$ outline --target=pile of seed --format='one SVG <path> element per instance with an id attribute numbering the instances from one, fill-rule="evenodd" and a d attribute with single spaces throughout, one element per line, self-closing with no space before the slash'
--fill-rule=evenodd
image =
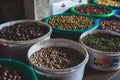
<path id="1" fill-rule="evenodd" d="M 17 23 L 11 26 L 6 26 L 0 30 L 0 38 L 8 40 L 18 41 L 25 40 L 29 40 L 37 38 L 42 36 L 46 34 L 49 30 L 48 28 L 38 23 L 32 22 L 24 22 L 22 23 Z"/>
<path id="2" fill-rule="evenodd" d="M 83 43 L 92 48 L 96 50 L 98 50 L 110 52 L 120 52 L 120 36 L 117 36 L 106 33 L 97 33 L 95 34 L 90 34 L 86 36 L 82 39 Z"/>
<path id="3" fill-rule="evenodd" d="M 55 16 L 50 19 L 49 22 L 50 25 L 60 29 L 69 30 L 81 30 L 86 29 L 93 26 L 94 25 L 94 21 L 91 19 L 87 17 L 82 16 L 70 15 L 68 16 Z"/>
<path id="4" fill-rule="evenodd" d="M 120 6 L 120 1 L 114 0 L 97 0 L 99 1 L 96 3 L 101 4 L 108 6 Z"/>
<path id="5" fill-rule="evenodd" d="M 73 49 L 65 47 L 51 47 L 47 48 L 43 48 L 36 52 L 30 56 L 30 60 L 33 61 L 31 62 L 42 68 L 55 70 L 57 69 L 61 69 L 70 68 L 79 64 L 84 60 L 84 56 L 77 51 Z"/>
<path id="6" fill-rule="evenodd" d="M 108 20 L 107 20 L 100 22 L 100 27 L 104 29 L 115 31 L 120 32 L 120 20 L 114 19 L 110 19 Z"/>
<path id="7" fill-rule="evenodd" d="M 108 14 L 110 12 L 107 8 L 99 6 L 80 6 L 75 9 L 81 13 L 90 14 Z"/>
<path id="8" fill-rule="evenodd" d="M 15 70 L 5 66 L 0 65 L 0 80 L 23 80 L 22 76 Z"/>

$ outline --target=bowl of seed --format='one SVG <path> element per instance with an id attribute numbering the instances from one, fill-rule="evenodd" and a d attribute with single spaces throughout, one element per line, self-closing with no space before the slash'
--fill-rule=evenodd
<path id="1" fill-rule="evenodd" d="M 110 7 L 97 4 L 78 4 L 80 5 L 76 5 L 71 8 L 71 12 L 78 14 L 80 14 L 90 16 L 97 18 L 103 18 L 112 16 L 114 14 L 114 10 L 111 8 Z"/>
<path id="2" fill-rule="evenodd" d="M 99 4 L 103 5 L 108 6 L 114 9 L 120 9 L 120 0 L 93 0 L 93 3 L 98 4 Z"/>
<path id="3" fill-rule="evenodd" d="M 105 30 L 110 30 L 115 32 L 120 33 L 120 18 L 116 16 L 110 16 L 112 17 L 101 19 L 96 20 L 99 22 L 99 26 L 98 29 Z"/>
<path id="4" fill-rule="evenodd" d="M 89 60 L 88 64 L 91 68 L 101 71 L 114 71 L 120 69 L 120 61 L 119 63 L 120 59 L 120 34 L 117 33 L 109 30 L 90 30 L 92 31 L 88 31 L 84 33 L 80 36 L 80 40 L 79 40 L 82 45 L 86 48 L 88 52 L 90 57 Z"/>
<path id="5" fill-rule="evenodd" d="M 44 80 L 49 80 L 47 79 L 52 80 L 82 80 L 84 74 L 84 70 L 87 63 L 89 57 L 87 52 L 85 48 L 78 43 L 74 41 L 65 39 L 60 39 L 61 38 L 57 39 L 50 39 L 45 41 L 39 42 L 35 44 L 28 50 L 28 54 L 27 56 L 29 64 L 32 66 L 38 75 L 39 76 L 44 76 Z"/>
<path id="6" fill-rule="evenodd" d="M 1 50 L 0 56 L 2 57 L 6 57 L 13 58 L 21 60 L 25 60 L 26 58 L 28 48 L 33 44 L 39 41 L 45 40 L 50 38 L 50 36 L 52 32 L 52 31 L 51 27 L 47 24 L 46 23 L 33 20 L 14 20 L 16 21 L 12 21 L 4 23 L 0 25 L 0 52 Z"/>
<path id="7" fill-rule="evenodd" d="M 47 18 L 46 18 L 45 22 L 51 26 L 53 30 L 52 38 L 64 38 L 73 40 L 78 41 L 79 35 L 84 32 L 89 30 L 93 30 L 97 28 L 98 27 L 98 23 L 95 18 L 87 16 L 85 16 L 78 14 L 69 13 L 65 13 L 63 14 L 59 14 L 51 16 Z"/>
<path id="8" fill-rule="evenodd" d="M 15 60 L 7 58 L 0 58 L 0 80 L 38 80 L 38 79 L 35 72 L 34 71 L 31 67 L 27 65 L 22 62 Z"/>

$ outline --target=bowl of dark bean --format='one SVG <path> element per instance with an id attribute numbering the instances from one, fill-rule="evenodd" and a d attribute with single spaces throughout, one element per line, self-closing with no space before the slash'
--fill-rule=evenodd
<path id="1" fill-rule="evenodd" d="M 114 71 L 120 69 L 120 63 L 119 65 L 120 57 L 120 34 L 117 33 L 113 31 L 107 30 L 90 30 L 92 31 L 88 31 L 84 33 L 80 36 L 80 43 L 86 48 L 88 52 L 90 57 L 89 60 L 88 64 L 91 68 L 101 71 Z"/>
<path id="2" fill-rule="evenodd" d="M 53 38 L 64 38 L 73 40 L 78 41 L 79 35 L 84 32 L 89 30 L 93 30 L 97 28 L 98 26 L 98 22 L 93 17 L 80 15 L 81 14 L 66 13 L 62 14 L 59 14 L 48 17 L 45 21 L 45 22 L 51 26 L 53 30 L 53 36 L 54 34 Z"/>
<path id="3" fill-rule="evenodd" d="M 21 60 L 25 60 L 26 58 L 25 59 L 27 52 L 28 48 L 33 44 L 39 41 L 45 40 L 50 38 L 50 36 L 52 32 L 52 31 L 51 27 L 47 24 L 46 23 L 33 20 L 15 20 L 17 21 L 12 21 L 4 23 L 0 25 L 0 48 L 1 54 L 0 52 L 0 57 L 6 57 L 13 58 Z"/>
<path id="4" fill-rule="evenodd" d="M 22 62 L 16 60 L 5 58 L 0 58 L 0 80 L 38 80 L 38 79 L 36 75 L 36 74 L 32 68 Z"/>
<path id="5" fill-rule="evenodd" d="M 84 70 L 87 63 L 89 57 L 87 52 L 85 48 L 78 43 L 74 41 L 66 39 L 62 39 L 58 38 L 60 39 L 50 39 L 45 41 L 39 42 L 33 45 L 28 51 L 28 59 L 29 63 L 34 69 L 39 76 L 44 76 L 43 80 L 82 80 L 84 74 Z"/>
<path id="6" fill-rule="evenodd" d="M 94 0 L 92 1 L 96 4 L 100 4 L 103 5 L 108 6 L 114 9 L 120 9 L 120 1 L 118 0 Z"/>
<path id="7" fill-rule="evenodd" d="M 120 18 L 116 16 L 112 16 L 112 17 L 102 19 L 98 19 L 99 25 L 98 29 L 109 30 L 114 31 L 118 33 L 120 33 Z"/>
<path id="8" fill-rule="evenodd" d="M 103 18 L 112 16 L 114 14 L 114 10 L 111 8 L 110 7 L 97 4 L 78 4 L 80 5 L 76 5 L 71 8 L 71 11 L 74 13 L 85 15 L 91 16 L 97 18 Z"/>

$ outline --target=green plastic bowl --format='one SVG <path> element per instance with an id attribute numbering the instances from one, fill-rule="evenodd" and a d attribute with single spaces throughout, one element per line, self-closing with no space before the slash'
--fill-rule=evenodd
<path id="1" fill-rule="evenodd" d="M 108 6 L 114 9 L 120 9 L 120 6 Z M 99 1 L 97 0 L 93 0 L 93 3 L 97 4 L 99 4 L 97 2 Z M 100 4 L 103 5 L 105 4 Z"/>
<path id="2" fill-rule="evenodd" d="M 80 5 L 76 5 L 71 8 L 71 12 L 73 13 L 85 15 L 90 16 L 97 18 L 104 18 L 109 17 L 113 15 L 114 15 L 114 10 L 111 8 L 107 6 L 96 4 L 78 4 Z M 80 6 L 98 6 L 103 7 L 109 10 L 111 12 L 107 14 L 90 14 L 82 13 L 76 10 L 77 6 L 78 8 Z"/>
<path id="3" fill-rule="evenodd" d="M 98 23 L 96 19 L 92 17 L 79 14 L 69 13 L 63 13 L 65 14 L 61 14 L 53 15 L 45 19 L 45 21 L 48 25 L 50 19 L 55 16 L 65 16 L 72 15 L 83 16 L 93 19 L 95 23 L 94 25 L 86 29 L 80 30 L 65 30 L 57 28 L 53 26 L 51 26 L 53 31 L 52 36 L 52 38 L 63 38 L 73 40 L 78 41 L 78 39 L 81 33 L 91 30 L 94 30 L 98 28 Z"/>
<path id="4" fill-rule="evenodd" d="M 37 76 L 36 75 L 32 68 L 25 64 L 19 61 L 7 58 L 0 58 L 0 64 L 4 66 L 6 66 L 10 68 L 13 68 L 21 73 L 22 73 L 22 75 L 25 79 L 23 80 L 38 80 Z"/>

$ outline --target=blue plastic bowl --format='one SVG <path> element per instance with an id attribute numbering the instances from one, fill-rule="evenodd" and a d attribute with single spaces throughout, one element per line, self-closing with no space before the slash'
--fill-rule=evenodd
<path id="1" fill-rule="evenodd" d="M 115 16 L 112 16 L 108 18 L 97 19 L 98 23 L 108 20 L 112 19 L 116 19 L 116 20 L 120 21 L 120 18 L 119 18 Z M 99 23 L 99 27 L 96 29 L 105 30 L 107 29 L 103 29 L 100 25 Z M 115 31 L 115 32 L 120 33 L 120 32 Z M 108 28 L 108 30 L 109 30 L 109 29 Z"/>
<path id="2" fill-rule="evenodd" d="M 120 17 L 120 10 L 118 9 L 116 10 L 114 10 L 114 16 L 118 17 L 119 19 Z"/>

